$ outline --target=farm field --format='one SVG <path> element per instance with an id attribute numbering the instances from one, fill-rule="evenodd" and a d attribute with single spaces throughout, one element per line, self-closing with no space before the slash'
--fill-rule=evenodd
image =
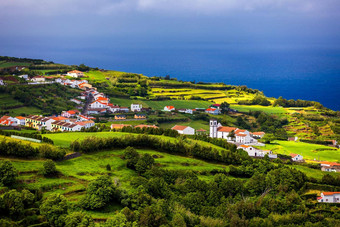
<path id="1" fill-rule="evenodd" d="M 179 89 L 169 88 L 152 88 L 152 95 L 157 97 L 158 96 L 167 96 L 176 99 L 183 98 L 188 99 L 192 96 L 197 96 L 202 98 L 203 99 L 214 102 L 219 104 L 223 102 L 227 102 L 231 104 L 235 104 L 239 101 L 244 100 L 250 100 L 254 98 L 254 95 L 243 91 L 231 90 L 225 90 L 227 91 L 219 90 L 196 89 L 190 88 L 183 88 Z"/>
<path id="2" fill-rule="evenodd" d="M 237 110 L 241 112 L 257 111 L 261 111 L 265 112 L 269 114 L 283 114 L 288 113 L 293 111 L 282 107 L 265 106 L 253 105 L 231 105 L 230 108 L 233 109 Z"/>
<path id="3" fill-rule="evenodd" d="M 177 109 L 182 109 L 187 108 L 191 109 L 198 108 L 205 108 L 209 107 L 209 106 L 214 103 L 207 101 L 187 100 L 170 100 L 158 101 L 140 100 L 136 100 L 117 98 L 110 98 L 111 103 L 120 105 L 121 106 L 129 107 L 132 103 L 141 104 L 146 108 L 151 107 L 152 109 L 159 110 L 163 110 L 165 106 L 173 106 Z"/>
<path id="4" fill-rule="evenodd" d="M 23 106 L 25 107 L 21 107 L 12 109 L 8 109 L 9 115 L 13 116 L 17 116 L 25 114 L 28 115 L 35 115 L 44 114 L 43 111 L 37 108 L 32 106 L 27 107 Z"/>
<path id="5" fill-rule="evenodd" d="M 197 130 L 203 128 L 201 129 L 207 130 L 208 133 L 209 131 L 209 124 L 207 122 L 200 120 L 196 120 L 198 121 L 181 122 L 162 123 L 160 125 L 161 128 L 166 128 L 170 129 L 171 128 L 175 125 L 180 125 L 189 126 Z"/>
<path id="6" fill-rule="evenodd" d="M 335 161 L 335 162 L 340 160 L 340 149 L 333 148 L 328 146 L 299 142 L 289 141 L 274 141 L 273 144 L 266 144 L 266 146 L 261 148 L 263 149 L 267 149 L 271 150 L 275 153 L 288 155 L 292 153 L 298 154 L 302 155 L 305 160 L 314 160 L 314 159 L 322 161 Z"/>
<path id="7" fill-rule="evenodd" d="M 28 66 L 32 63 L 24 62 L 14 62 L 0 61 L 0 68 L 10 67 L 15 66 Z"/>

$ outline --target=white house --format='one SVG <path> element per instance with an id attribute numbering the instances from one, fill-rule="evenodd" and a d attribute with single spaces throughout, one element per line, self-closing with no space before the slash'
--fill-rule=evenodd
<path id="1" fill-rule="evenodd" d="M 43 76 L 36 76 L 32 78 L 31 81 L 36 82 L 44 82 L 45 81 L 45 77 Z"/>
<path id="2" fill-rule="evenodd" d="M 179 109 L 178 112 L 190 114 L 193 114 L 193 110 L 191 109 Z"/>
<path id="3" fill-rule="evenodd" d="M 209 108 L 205 110 L 205 112 L 211 114 L 216 115 L 220 114 L 220 110 L 216 108 Z"/>
<path id="4" fill-rule="evenodd" d="M 76 78 L 85 76 L 84 75 L 84 73 L 80 71 L 76 70 L 72 70 L 72 71 L 67 72 L 67 76 L 70 76 Z"/>
<path id="5" fill-rule="evenodd" d="M 0 80 L 0 86 L 6 85 L 5 84 L 4 82 L 1 78 Z"/>
<path id="6" fill-rule="evenodd" d="M 16 121 L 18 125 L 25 125 L 25 119 L 27 118 L 20 116 L 18 116 L 14 118 Z"/>
<path id="7" fill-rule="evenodd" d="M 132 112 L 140 112 L 142 108 L 142 105 L 140 104 L 131 104 L 131 108 L 130 108 Z"/>
<path id="8" fill-rule="evenodd" d="M 28 75 L 26 74 L 22 75 L 19 75 L 18 77 L 23 79 L 28 80 Z"/>
<path id="9" fill-rule="evenodd" d="M 302 156 L 298 154 L 290 154 L 292 161 L 299 162 L 303 161 L 303 156 Z"/>
<path id="10" fill-rule="evenodd" d="M 129 112 L 129 108 L 125 107 L 120 107 L 119 110 L 121 112 Z"/>
<path id="11" fill-rule="evenodd" d="M 164 109 L 164 111 L 175 111 L 175 107 L 173 106 L 165 106 Z"/>
<path id="12" fill-rule="evenodd" d="M 270 158 L 277 158 L 277 154 L 273 154 L 272 151 L 268 150 L 262 150 L 255 148 L 254 147 L 242 144 L 236 148 L 241 149 L 242 149 L 247 152 L 249 156 L 254 157 L 263 157 L 267 154 L 269 157 Z"/>
<path id="13" fill-rule="evenodd" d="M 331 203 L 340 203 L 340 192 L 322 192 L 320 197 L 317 198 L 318 202 Z"/>
<path id="14" fill-rule="evenodd" d="M 108 108 L 107 104 L 100 101 L 96 101 L 92 102 L 89 106 L 89 108 L 95 109 L 102 108 Z"/>
<path id="15" fill-rule="evenodd" d="M 120 111 L 120 107 L 117 105 L 109 104 L 109 109 L 112 113 L 119 112 Z"/>
<path id="16" fill-rule="evenodd" d="M 250 136 L 250 132 L 246 130 L 237 129 L 235 132 L 235 139 L 236 143 L 246 144 L 255 143 L 257 142 L 257 140 Z"/>
<path id="17" fill-rule="evenodd" d="M 321 162 L 321 169 L 322 171 L 331 172 L 340 172 L 340 164 L 335 162 Z"/>
<path id="18" fill-rule="evenodd" d="M 265 132 L 254 132 L 250 134 L 255 138 L 259 139 L 263 138 L 263 137 L 265 134 Z"/>
<path id="19" fill-rule="evenodd" d="M 175 130 L 180 134 L 189 135 L 195 135 L 195 129 L 191 127 L 187 126 L 176 125 L 170 129 Z"/>
<path id="20" fill-rule="evenodd" d="M 86 129 L 91 127 L 95 125 L 95 122 L 91 120 L 87 120 L 89 121 L 85 121 L 75 122 L 75 124 L 79 125 L 85 128 Z"/>

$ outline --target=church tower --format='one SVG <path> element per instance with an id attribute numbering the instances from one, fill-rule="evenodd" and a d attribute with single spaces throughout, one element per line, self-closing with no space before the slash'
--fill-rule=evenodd
<path id="1" fill-rule="evenodd" d="M 211 119 L 210 122 L 210 137 L 213 138 L 217 138 L 217 130 L 218 124 L 216 119 Z"/>

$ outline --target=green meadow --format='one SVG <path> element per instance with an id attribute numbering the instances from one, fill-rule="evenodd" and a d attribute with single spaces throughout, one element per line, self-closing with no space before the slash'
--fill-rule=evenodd
<path id="1" fill-rule="evenodd" d="M 302 155 L 305 160 L 309 160 L 332 161 L 340 161 L 340 149 L 338 149 L 327 146 L 322 145 L 305 143 L 301 142 L 287 141 L 275 141 L 271 143 L 273 144 L 268 144 L 264 147 L 259 147 L 259 148 L 272 150 L 275 153 L 288 155 L 292 153 Z"/>

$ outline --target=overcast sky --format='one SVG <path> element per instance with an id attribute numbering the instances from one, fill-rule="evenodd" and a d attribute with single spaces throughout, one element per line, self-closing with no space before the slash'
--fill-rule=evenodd
<path id="1" fill-rule="evenodd" d="M 340 38 L 340 0 L 95 0 L 0 0 L 0 40 L 8 46 L 24 42 L 39 43 L 43 40 L 50 39 L 50 44 L 59 45 L 66 45 L 71 39 L 70 46 L 88 44 L 94 48 L 100 44 L 113 42 L 138 46 L 141 43 L 176 43 L 204 42 L 211 43 L 228 43 L 241 44 L 245 43 L 260 44 L 272 43 L 279 45 L 290 45 L 309 44 L 338 46 Z"/>

